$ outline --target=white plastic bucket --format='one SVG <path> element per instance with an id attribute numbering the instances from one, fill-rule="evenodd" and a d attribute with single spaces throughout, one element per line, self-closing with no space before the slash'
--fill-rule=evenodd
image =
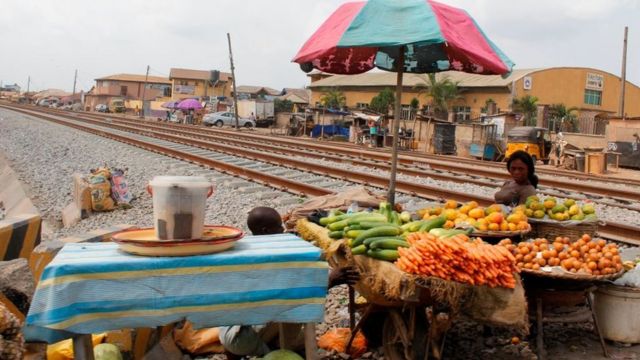
<path id="1" fill-rule="evenodd" d="M 164 240 L 187 240 L 199 238 L 203 235 L 206 200 L 213 192 L 213 184 L 203 177 L 195 176 L 155 176 L 147 188 L 153 199 L 154 219 L 154 227 L 157 238 Z"/>
<path id="2" fill-rule="evenodd" d="M 611 284 L 600 286 L 595 293 L 594 300 L 595 312 L 600 330 L 605 339 L 626 343 L 640 343 L 640 288 L 624 287 Z"/>

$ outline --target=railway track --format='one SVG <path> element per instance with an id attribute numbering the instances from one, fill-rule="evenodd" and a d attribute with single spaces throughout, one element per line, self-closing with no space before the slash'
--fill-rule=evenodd
<path id="1" fill-rule="evenodd" d="M 49 115 L 29 109 L 2 106 L 12 110 L 130 144 L 167 155 L 213 168 L 219 171 L 234 175 L 282 190 L 305 196 L 317 196 L 335 192 L 335 186 L 329 186 L 319 178 L 311 179 L 311 183 L 302 182 L 308 173 L 342 179 L 343 183 L 352 182 L 383 188 L 387 185 L 387 177 L 354 172 L 349 170 L 339 169 L 299 160 L 290 157 L 267 152 L 265 148 L 261 150 L 250 149 L 247 145 L 235 146 L 224 144 L 212 144 L 211 139 L 196 139 L 197 134 L 186 136 L 150 128 L 149 123 L 143 128 L 101 120 L 91 120 L 86 116 L 78 116 L 74 113 Z M 423 185 L 399 181 L 398 191 L 405 194 L 433 200 L 449 198 L 464 202 L 474 200 L 484 204 L 492 203 L 491 198 Z M 601 235 L 608 238 L 633 244 L 640 245 L 637 239 L 639 228 L 623 224 L 609 223 L 601 228 Z M 280 175 L 285 174 L 282 169 L 278 170 L 278 166 L 288 168 L 292 172 L 304 170 L 302 174 L 294 174 L 288 178 Z M 184 128 L 197 129 L 193 127 L 176 125 L 175 129 Z M 211 151 L 223 155 L 216 157 L 205 151 Z M 276 167 L 275 171 L 268 171 L 270 165 Z M 232 157 L 235 161 L 224 159 L 224 156 Z M 60 115 L 69 118 L 74 120 L 61 119 Z M 239 154 L 244 160 L 237 160 Z"/>
<path id="2" fill-rule="evenodd" d="M 387 157 L 372 158 L 373 154 L 382 154 L 378 152 L 364 151 L 360 148 L 346 150 L 338 146 L 322 144 L 300 144 L 290 139 L 273 138 L 261 135 L 239 133 L 235 131 L 224 131 L 172 124 L 159 124 L 155 122 L 142 122 L 114 116 L 114 121 L 159 132 L 170 133 L 175 131 L 186 136 L 214 142 L 231 144 L 290 156 L 300 152 L 304 152 L 304 156 L 324 160 L 345 163 L 387 171 L 391 168 Z M 548 179 L 543 176 L 539 189 L 541 193 L 551 196 L 570 197 L 577 199 L 588 199 L 594 202 L 629 210 L 640 211 L 640 192 L 622 188 L 611 188 L 602 183 L 598 184 L 562 181 L 557 179 Z M 441 161 L 424 164 L 413 162 L 409 159 L 401 159 L 398 173 L 410 176 L 428 177 L 438 180 L 460 183 L 468 183 L 493 188 L 497 187 L 496 180 L 508 179 L 509 175 L 503 170 L 492 169 L 488 172 L 456 164 L 450 164 Z M 98 115 L 81 114 L 81 117 L 88 119 L 104 120 Z"/>

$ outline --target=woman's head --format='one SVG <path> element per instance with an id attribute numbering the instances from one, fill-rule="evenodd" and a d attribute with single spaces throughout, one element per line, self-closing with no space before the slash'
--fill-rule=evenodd
<path id="1" fill-rule="evenodd" d="M 528 182 L 537 189 L 538 178 L 535 174 L 535 167 L 533 159 L 526 151 L 519 150 L 513 153 L 512 153 L 507 162 L 507 168 L 512 177 L 518 184 L 522 184 Z"/>

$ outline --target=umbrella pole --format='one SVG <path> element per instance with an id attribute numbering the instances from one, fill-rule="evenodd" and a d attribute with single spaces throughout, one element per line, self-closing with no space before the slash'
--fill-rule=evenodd
<path id="1" fill-rule="evenodd" d="M 387 198 L 387 200 L 393 207 L 395 204 L 395 198 L 396 176 L 397 167 L 398 145 L 399 140 L 398 137 L 401 112 L 401 101 L 404 65 L 404 46 L 400 46 L 397 67 L 397 77 L 396 94 L 394 114 L 393 137 L 392 154 L 389 187 Z"/>

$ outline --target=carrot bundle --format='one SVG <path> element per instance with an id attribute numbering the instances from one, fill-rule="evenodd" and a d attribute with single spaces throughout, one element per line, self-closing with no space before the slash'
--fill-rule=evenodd
<path id="1" fill-rule="evenodd" d="M 398 248 L 399 259 L 395 263 L 401 270 L 411 274 L 437 277 L 442 279 L 475 285 L 486 285 L 492 287 L 502 286 L 508 288 L 515 288 L 515 279 L 512 273 L 517 272 L 514 256 L 505 248 L 501 246 L 494 246 L 485 243 L 480 239 L 470 240 L 465 234 L 460 234 L 447 238 L 437 238 L 432 234 L 424 232 L 419 232 L 407 234 L 407 241 L 411 246 L 407 248 Z"/>

